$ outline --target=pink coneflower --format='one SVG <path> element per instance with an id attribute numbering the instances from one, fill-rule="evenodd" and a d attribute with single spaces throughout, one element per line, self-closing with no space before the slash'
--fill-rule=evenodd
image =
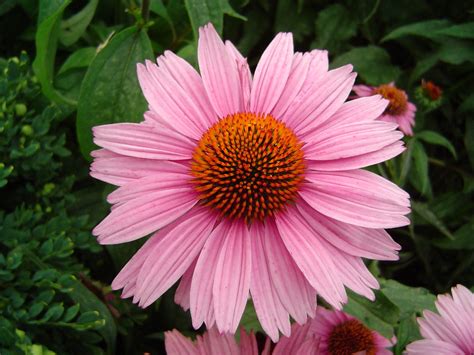
<path id="1" fill-rule="evenodd" d="M 474 353 L 474 294 L 470 292 L 467 288 L 461 285 L 458 285 L 451 290 L 452 296 L 448 295 L 439 295 L 435 304 L 440 315 L 427 310 L 423 311 L 423 317 L 418 319 L 421 335 L 426 339 L 418 340 L 407 346 L 407 355 L 435 354 L 442 355 L 470 355 Z"/>
<path id="2" fill-rule="evenodd" d="M 158 65 L 149 61 L 138 65 L 138 77 L 149 106 L 144 122 L 105 125 L 94 128 L 94 142 L 104 148 L 93 153 L 92 176 L 120 187 L 108 196 L 108 201 L 114 205 L 111 212 L 93 231 L 101 244 L 124 243 L 154 233 L 117 276 L 112 285 L 114 289 L 124 288 L 123 297 L 131 297 L 143 308 L 152 303 L 181 278 L 174 300 L 190 311 L 194 327 L 217 325 L 219 332 L 235 332 L 250 294 L 262 327 L 275 341 L 281 332 L 290 334 L 290 316 L 301 324 L 315 314 L 316 292 L 337 309 L 348 300 L 344 285 L 369 298 L 378 284 L 360 259 L 396 260 L 399 247 L 383 229 L 408 225 L 409 196 L 395 185 L 379 176 L 360 168 L 390 159 L 404 150 L 402 136 L 394 124 L 376 120 L 388 103 L 378 95 L 344 103 L 352 88 L 355 76 L 350 65 L 329 71 L 327 52 L 318 50 L 303 54 L 294 52 L 291 33 L 279 33 L 265 51 L 252 78 L 246 61 L 230 42 L 223 43 L 211 24 L 200 29 L 198 48 L 200 75 L 184 60 L 169 52 L 157 59 Z"/>
<path id="3" fill-rule="evenodd" d="M 406 92 L 396 87 L 393 82 L 392 83 L 381 85 L 377 87 L 373 87 L 364 85 L 355 85 L 352 90 L 360 97 L 364 97 L 379 94 L 390 102 L 381 116 L 380 115 L 380 120 L 397 123 L 400 130 L 407 135 L 412 136 L 413 132 L 412 128 L 415 124 L 415 117 L 416 107 L 413 103 L 409 102 Z"/>
<path id="4" fill-rule="evenodd" d="M 282 337 L 276 345 L 272 355 L 293 355 L 306 354 L 329 355 L 348 355 L 359 354 L 368 355 L 391 354 L 386 348 L 393 346 L 392 342 L 388 340 L 376 332 L 368 328 L 355 318 L 341 311 L 330 311 L 320 307 L 317 311 L 316 317 L 302 326 L 297 324 L 293 325 L 292 333 L 290 337 Z"/>
<path id="5" fill-rule="evenodd" d="M 242 329 L 240 333 L 240 342 L 237 343 L 234 336 L 229 334 L 220 334 L 217 329 L 214 327 L 207 331 L 201 336 L 197 336 L 196 340 L 192 341 L 184 336 L 176 330 L 165 332 L 165 346 L 167 355 L 252 355 L 258 355 L 259 353 L 256 339 L 253 333 L 248 334 Z M 269 345 L 271 344 L 267 341 L 266 346 L 261 355 L 269 355 Z"/>

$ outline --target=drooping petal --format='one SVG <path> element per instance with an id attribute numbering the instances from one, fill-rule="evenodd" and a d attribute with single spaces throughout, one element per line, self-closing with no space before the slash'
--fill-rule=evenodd
<path id="1" fill-rule="evenodd" d="M 237 63 L 234 59 L 228 52 L 224 44 L 211 23 L 199 29 L 198 54 L 198 60 L 203 83 L 211 103 L 217 115 L 221 118 L 241 111 L 244 107 L 243 96 Z"/>
<path id="2" fill-rule="evenodd" d="M 314 236 L 313 231 L 307 224 L 296 208 L 284 213 L 280 213 L 276 218 L 276 223 L 284 244 L 300 269 L 309 282 L 323 298 L 335 308 L 340 308 L 342 303 L 347 302 L 347 297 L 341 280 L 333 263 L 332 257 L 324 247 L 318 238 Z"/>
<path id="3" fill-rule="evenodd" d="M 439 340 L 427 339 L 423 339 L 414 342 L 408 345 L 406 349 L 407 351 L 407 355 L 425 355 L 429 354 L 446 355 L 465 355 L 465 353 L 455 345 L 450 343 Z"/>
<path id="4" fill-rule="evenodd" d="M 301 326 L 296 323 L 292 325 L 291 333 L 291 337 L 282 337 L 276 345 L 274 351 L 271 353 L 274 355 L 296 355 L 298 350 L 300 346 L 308 337 L 309 331 L 312 323 L 308 322 L 306 324 Z"/>
<path id="5" fill-rule="evenodd" d="M 164 160 L 186 160 L 191 159 L 194 146 L 193 142 L 184 136 L 163 127 L 158 132 L 153 126 L 146 124 L 121 123 L 107 125 L 97 126 L 93 128 L 94 136 L 94 143 L 113 152 L 131 157 Z"/>
<path id="6" fill-rule="evenodd" d="M 274 107 L 283 92 L 291 70 L 293 57 L 293 38 L 291 33 L 278 33 L 264 52 L 256 68 L 251 92 L 250 105 L 250 111 L 257 113 L 269 113 Z"/>
<path id="7" fill-rule="evenodd" d="M 381 150 L 385 147 L 398 141 L 403 137 L 402 133 L 396 130 L 397 125 L 378 121 L 373 122 L 365 122 L 341 126 L 331 127 L 323 132 L 325 134 L 315 134 L 311 136 L 307 136 L 305 139 L 307 143 L 304 149 L 305 157 L 310 160 L 329 160 L 342 159 L 356 156 Z"/>
<path id="8" fill-rule="evenodd" d="M 240 349 L 235 340 L 234 336 L 231 334 L 220 334 L 217 329 L 214 327 L 208 330 L 203 336 L 197 338 L 197 346 L 201 355 L 220 355 L 224 354 L 235 355 L 241 355 Z"/>
<path id="9" fill-rule="evenodd" d="M 401 248 L 399 244 L 395 243 L 388 233 L 382 229 L 372 229 L 356 226 L 342 222 L 336 220 L 321 214 L 311 207 L 304 200 L 298 200 L 297 207 L 304 218 L 313 229 L 320 232 L 320 236 L 335 247 L 348 254 L 359 257 L 363 257 L 378 260 L 398 260 L 397 251 Z"/>
<path id="10" fill-rule="evenodd" d="M 97 236 L 100 243 L 105 244 L 115 244 L 135 240 L 153 232 L 165 226 L 178 218 L 194 206 L 197 202 L 196 195 L 191 185 L 177 189 L 168 189 L 147 194 L 147 195 L 131 200 L 114 208 L 108 216 L 98 225 L 93 229 L 93 234 Z"/>
<path id="11" fill-rule="evenodd" d="M 215 317 L 217 326 L 221 332 L 228 332 L 235 333 L 246 305 L 250 286 L 251 264 L 251 260 L 250 237 L 247 225 L 242 222 L 234 222 L 231 227 L 222 245 L 217 262 L 213 285 L 213 302 L 215 313 Z"/>
<path id="12" fill-rule="evenodd" d="M 175 222 L 173 227 L 165 229 L 159 232 L 165 234 L 157 244 L 153 248 L 140 271 L 137 281 L 137 290 L 136 294 L 140 306 L 146 307 L 157 299 L 177 281 L 190 266 L 200 252 L 211 231 L 215 224 L 216 216 L 210 214 L 206 208 L 199 207 L 192 210 Z"/>
<path id="13" fill-rule="evenodd" d="M 300 196 L 312 207 L 319 212 L 327 216 L 343 222 L 369 228 L 391 228 L 403 226 L 409 224 L 409 220 L 405 215 L 410 213 L 408 195 L 395 185 L 375 174 L 362 170 L 352 170 L 354 171 L 322 173 L 311 171 L 307 173 L 306 179 L 311 183 L 304 186 L 300 192 Z"/>
<path id="14" fill-rule="evenodd" d="M 270 237 L 277 237 L 267 235 L 265 228 L 262 224 L 258 223 L 252 226 L 251 234 L 252 270 L 250 289 L 254 306 L 259 320 L 265 332 L 271 337 L 274 342 L 278 341 L 279 335 L 279 331 L 288 336 L 290 335 L 290 324 L 288 312 L 286 311 L 277 294 L 272 280 L 271 273 L 265 253 L 265 248 L 264 239 Z"/>
<path id="15" fill-rule="evenodd" d="M 176 329 L 174 330 L 165 332 L 165 347 L 167 355 L 199 355 L 199 352 L 195 344 L 189 339 L 184 336 L 178 331 Z"/>
<path id="16" fill-rule="evenodd" d="M 190 297 L 192 277 L 193 277 L 195 266 L 197 262 L 197 257 L 190 266 L 184 273 L 176 290 L 174 300 L 178 304 L 186 311 L 190 309 Z"/>
<path id="17" fill-rule="evenodd" d="M 243 355 L 258 355 L 258 346 L 255 334 L 251 331 L 249 335 L 243 328 L 241 328 L 240 335 L 240 346 L 241 350 L 240 354 Z"/>
<path id="18" fill-rule="evenodd" d="M 217 263 L 222 245 L 230 229 L 230 224 L 224 220 L 218 224 L 209 237 L 200 254 L 196 265 L 191 284 L 190 303 L 190 311 L 191 311 L 193 327 L 197 330 L 204 321 L 209 329 L 213 324 L 214 314 L 213 297 L 212 292 Z"/>

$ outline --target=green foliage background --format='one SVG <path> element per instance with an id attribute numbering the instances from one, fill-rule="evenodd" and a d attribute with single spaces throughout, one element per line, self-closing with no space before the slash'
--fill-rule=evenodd
<path id="1" fill-rule="evenodd" d="M 401 354 L 407 343 L 419 337 L 415 319 L 422 309 L 433 309 L 434 294 L 445 292 L 458 282 L 472 289 L 474 282 L 474 40 L 474 4 L 465 1 L 383 0 L 340 1 L 308 0 L 167 0 L 134 1 L 130 0 L 4 0 L 0 5 L 0 244 L 0 354 L 41 354 L 164 353 L 163 332 L 175 328 L 189 335 L 195 334 L 188 315 L 173 303 L 173 289 L 146 310 L 141 310 L 111 291 L 109 283 L 138 247 L 139 243 L 105 247 L 99 246 L 89 231 L 109 210 L 103 198 L 111 188 L 88 177 L 89 152 L 94 149 L 90 127 L 105 123 L 141 120 L 146 104 L 136 80 L 136 63 L 155 58 L 168 48 L 196 65 L 197 28 L 211 20 L 219 32 L 236 44 L 254 69 L 260 55 L 276 32 L 293 31 L 296 50 L 305 51 L 314 48 L 328 48 L 333 67 L 352 62 L 359 75 L 358 82 L 374 85 L 395 81 L 418 107 L 414 137 L 405 137 L 407 149 L 399 158 L 371 168 L 411 192 L 413 210 L 410 227 L 389 231 L 403 247 L 400 262 L 382 263 L 372 262 L 369 267 L 382 283 L 375 304 L 352 293 L 345 310 L 388 337 L 396 334 L 398 341 L 393 352 Z M 442 99 L 433 103 L 420 89 L 421 79 L 433 81 L 443 89 Z M 261 330 L 250 303 L 241 324 L 248 329 Z"/>

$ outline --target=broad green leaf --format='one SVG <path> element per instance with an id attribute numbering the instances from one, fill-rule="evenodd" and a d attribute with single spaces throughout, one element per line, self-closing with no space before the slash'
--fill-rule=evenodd
<path id="1" fill-rule="evenodd" d="M 448 149 L 451 153 L 456 160 L 457 158 L 456 152 L 454 147 L 450 141 L 440 134 L 434 131 L 425 130 L 416 134 L 417 138 L 429 143 L 442 146 Z"/>
<path id="2" fill-rule="evenodd" d="M 375 291 L 376 299 L 372 301 L 351 291 L 348 292 L 349 302 L 344 307 L 344 311 L 350 314 L 358 319 L 368 327 L 373 330 L 377 331 L 385 337 L 390 339 L 393 335 L 394 331 L 393 327 L 398 322 L 400 311 L 398 307 L 384 295 L 383 291 Z"/>
<path id="3" fill-rule="evenodd" d="M 150 11 L 153 12 L 163 18 L 168 24 L 173 34 L 173 38 L 177 37 L 176 36 L 176 32 L 175 27 L 173 21 L 170 16 L 167 9 L 162 0 L 154 0 L 150 2 Z"/>
<path id="4" fill-rule="evenodd" d="M 438 51 L 428 55 L 423 56 L 419 61 L 418 60 L 415 67 L 412 71 L 410 77 L 410 82 L 413 83 L 421 78 L 423 75 L 437 64 L 440 58 L 439 59 L 439 55 Z"/>
<path id="5" fill-rule="evenodd" d="M 407 144 L 407 148 L 403 153 L 401 157 L 402 157 L 401 169 L 400 176 L 398 184 L 402 187 L 405 185 L 407 176 L 412 164 L 412 160 L 413 148 L 415 141 L 414 139 L 409 139 L 408 143 Z"/>
<path id="6" fill-rule="evenodd" d="M 424 195 L 427 191 L 429 182 L 428 167 L 428 157 L 423 146 L 419 141 L 415 141 L 413 147 L 413 173 L 412 178 L 418 183 L 416 187 Z"/>
<path id="7" fill-rule="evenodd" d="M 304 40 L 305 36 L 310 35 L 314 29 L 314 19 L 317 15 L 315 9 L 309 6 L 303 9 L 298 9 L 293 0 L 279 0 L 277 3 L 274 24 L 274 32 L 292 32 L 295 42 Z M 257 22 L 252 25 L 258 27 L 265 27 L 264 21 L 261 17 L 253 20 Z M 263 30 L 263 28 L 259 28 L 255 33 L 257 34 Z"/>
<path id="8" fill-rule="evenodd" d="M 327 7 L 320 12 L 319 13 L 316 19 L 316 39 L 312 46 L 328 49 L 330 52 L 339 48 L 338 44 L 342 41 L 348 40 L 356 34 L 357 28 L 357 24 L 355 19 L 349 11 L 342 4 L 334 4 Z"/>
<path id="9" fill-rule="evenodd" d="M 108 353 L 112 354 L 115 353 L 115 345 L 117 333 L 117 328 L 114 320 L 109 310 L 103 302 L 97 298 L 95 294 L 88 289 L 81 283 L 77 281 L 72 291 L 68 295 L 75 303 L 79 303 L 82 313 L 95 311 L 99 313 L 101 317 L 105 320 L 105 325 L 97 330 L 103 337 L 107 345 Z"/>
<path id="10" fill-rule="evenodd" d="M 381 285 L 381 290 L 387 298 L 399 308 L 401 317 L 406 317 L 413 313 L 421 314 L 424 309 L 434 310 L 434 302 L 436 297 L 427 290 L 419 287 L 410 287 L 393 280 L 379 280 Z"/>
<path id="11" fill-rule="evenodd" d="M 92 127 L 98 125 L 119 122 L 138 122 L 142 120 L 143 114 L 146 109 L 146 103 L 139 86 L 136 73 L 136 66 L 138 62 L 153 58 L 153 54 L 148 36 L 143 30 L 138 30 L 135 26 L 117 33 L 94 58 L 90 65 L 81 88 L 78 105 L 78 111 L 76 123 L 78 138 L 82 154 L 89 160 L 89 154 L 95 147 L 92 141 Z"/>
<path id="12" fill-rule="evenodd" d="M 383 42 L 408 36 L 418 36 L 428 38 L 433 38 L 437 36 L 437 32 L 450 26 L 450 21 L 442 19 L 444 20 L 430 20 L 411 24 L 400 27 L 394 30 L 382 38 L 381 42 Z"/>
<path id="13" fill-rule="evenodd" d="M 64 103 L 72 105 L 77 103 L 61 94 L 53 87 L 54 67 L 58 39 L 60 28 L 59 29 L 60 22 L 64 9 L 70 4 L 71 0 L 41 0 L 39 7 L 38 26 L 35 37 L 36 55 L 33 65 L 33 69 L 41 85 L 44 95 L 56 103 Z"/>
<path id="14" fill-rule="evenodd" d="M 65 46 L 69 46 L 75 43 L 83 34 L 87 28 L 93 17 L 95 13 L 96 8 L 98 4 L 98 0 L 90 0 L 88 4 L 80 11 L 68 19 L 61 22 L 61 31 L 59 37 L 60 42 Z"/>
<path id="15" fill-rule="evenodd" d="M 453 38 L 444 38 L 438 53 L 440 60 L 450 64 L 458 65 L 467 62 L 474 62 L 474 45 L 473 41 L 466 40 Z"/>
<path id="16" fill-rule="evenodd" d="M 401 319 L 398 327 L 396 337 L 397 335 L 397 341 L 393 349 L 395 355 L 402 355 L 407 345 L 416 340 L 421 339 L 421 336 L 419 332 L 419 327 L 416 321 L 416 316 L 413 314 Z"/>
<path id="17" fill-rule="evenodd" d="M 462 250 L 474 250 L 474 218 L 454 232 L 453 236 L 455 240 L 445 239 L 436 240 L 432 243 L 443 249 Z"/>
<path id="18" fill-rule="evenodd" d="M 448 238 L 452 240 L 455 239 L 453 235 L 445 225 L 442 220 L 441 220 L 429 209 L 428 205 L 424 203 L 418 202 L 412 200 L 411 203 L 412 209 L 427 222 L 432 225 Z"/>
<path id="19" fill-rule="evenodd" d="M 337 67 L 346 64 L 352 64 L 354 69 L 365 82 L 371 85 L 377 85 L 387 83 L 396 80 L 400 74 L 400 69 L 397 67 L 391 64 L 389 55 L 383 48 L 375 46 L 363 47 L 355 48 L 337 57 L 332 63 L 332 67 Z"/>
<path id="20" fill-rule="evenodd" d="M 438 34 L 446 35 L 459 38 L 474 39 L 474 22 L 470 22 L 462 24 L 461 24 L 448 27 L 437 31 L 437 35 Z"/>
<path id="21" fill-rule="evenodd" d="M 235 12 L 227 0 L 185 0 L 185 4 L 196 39 L 198 38 L 198 31 L 199 27 L 205 25 L 211 21 L 219 34 L 222 34 L 224 14 L 244 20 L 247 19 Z"/>
<path id="22" fill-rule="evenodd" d="M 96 48 L 92 47 L 83 47 L 72 53 L 66 60 L 58 71 L 58 75 L 73 69 L 82 68 L 88 67 L 96 54 Z"/>

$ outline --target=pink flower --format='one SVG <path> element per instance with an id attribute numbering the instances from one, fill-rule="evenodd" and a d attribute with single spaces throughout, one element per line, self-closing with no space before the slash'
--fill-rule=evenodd
<path id="1" fill-rule="evenodd" d="M 412 136 L 413 132 L 412 128 L 415 124 L 415 117 L 416 107 L 413 103 L 409 102 L 406 92 L 396 87 L 393 82 L 388 84 L 384 84 L 377 87 L 373 87 L 364 85 L 355 85 L 352 90 L 360 97 L 370 96 L 376 94 L 380 95 L 389 101 L 389 103 L 382 115 L 380 116 L 380 120 L 388 122 L 393 122 L 397 124 L 402 132 L 407 135 Z"/>
<path id="2" fill-rule="evenodd" d="M 439 315 L 427 310 L 423 311 L 423 317 L 418 319 L 421 335 L 426 339 L 418 340 L 407 346 L 407 355 L 435 354 L 442 355 L 470 355 L 474 353 L 474 294 L 470 292 L 467 288 L 461 285 L 458 285 L 451 290 L 452 296 L 448 295 L 439 295 L 435 304 L 438 311 Z"/>
<path id="3" fill-rule="evenodd" d="M 214 327 L 206 331 L 202 336 L 198 336 L 194 342 L 183 336 L 180 332 L 176 330 L 165 332 L 165 346 L 167 355 L 224 355 L 258 355 L 259 353 L 256 339 L 253 333 L 248 334 L 242 329 L 240 333 L 240 344 L 237 343 L 233 335 L 227 334 L 219 334 L 218 330 Z M 269 355 L 270 351 L 270 343 L 268 339 L 261 355 Z"/>
<path id="4" fill-rule="evenodd" d="M 181 278 L 174 300 L 191 313 L 194 328 L 217 325 L 219 332 L 235 332 L 250 294 L 263 329 L 276 341 L 280 332 L 290 335 L 290 316 L 302 324 L 315 313 L 316 292 L 337 309 L 348 300 L 344 285 L 369 298 L 378 284 L 361 259 L 396 260 L 399 247 L 384 229 L 408 225 L 409 195 L 394 184 L 373 173 L 359 169 L 389 159 L 403 152 L 402 132 L 396 131 L 396 124 L 376 120 L 388 103 L 378 95 L 346 102 L 356 76 L 350 65 L 329 71 L 327 52 L 316 50 L 306 54 L 294 53 L 291 33 L 279 33 L 265 51 L 252 78 L 247 62 L 230 42 L 223 43 L 211 24 L 200 29 L 198 52 L 200 75 L 184 60 L 169 52 L 158 58 L 157 65 L 149 61 L 138 65 L 138 77 L 149 106 L 144 122 L 105 125 L 94 128 L 94 142 L 104 148 L 93 153 L 92 176 L 120 187 L 108 196 L 113 210 L 93 231 L 101 244 L 125 243 L 154 233 L 121 271 L 112 284 L 113 289 L 123 288 L 123 297 L 130 297 L 142 307 L 150 305 Z"/>
<path id="5" fill-rule="evenodd" d="M 393 343 L 376 332 L 368 328 L 355 318 L 341 311 L 330 311 L 321 307 L 317 311 L 316 317 L 312 320 L 303 326 L 294 323 L 291 336 L 281 338 L 275 348 L 272 354 L 277 355 L 315 354 L 319 355 L 348 355 L 359 354 L 369 355 L 392 354 L 386 347 L 391 347 Z"/>

